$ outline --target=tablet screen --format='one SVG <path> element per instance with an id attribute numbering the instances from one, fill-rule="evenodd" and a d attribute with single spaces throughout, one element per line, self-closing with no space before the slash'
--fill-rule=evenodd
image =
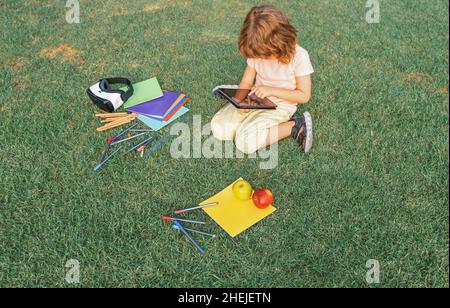
<path id="1" fill-rule="evenodd" d="M 278 106 L 267 98 L 262 99 L 253 94 L 249 96 L 251 90 L 247 89 L 225 89 L 221 88 L 220 91 L 222 91 L 227 97 L 232 99 L 232 103 L 237 106 L 235 107 L 246 109 L 244 108 L 253 109 L 274 109 Z"/>

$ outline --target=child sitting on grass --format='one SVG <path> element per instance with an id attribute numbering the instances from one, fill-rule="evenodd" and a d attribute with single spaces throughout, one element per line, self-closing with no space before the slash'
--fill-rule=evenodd
<path id="1" fill-rule="evenodd" d="M 211 128 L 214 136 L 220 140 L 234 140 L 237 148 L 243 153 L 250 154 L 290 136 L 299 144 L 306 154 L 312 147 L 313 136 L 311 115 L 307 112 L 296 116 L 297 104 L 305 104 L 310 100 L 312 83 L 311 75 L 314 71 L 307 51 L 298 45 L 296 29 L 292 26 L 285 14 L 279 9 L 273 6 L 259 6 L 251 9 L 246 18 L 239 36 L 239 48 L 241 55 L 247 58 L 247 65 L 239 86 L 220 86 L 216 88 L 227 88 L 252 89 L 251 93 L 261 98 L 268 98 L 278 105 L 276 110 L 242 110 L 228 104 L 215 115 L 211 123 Z"/>

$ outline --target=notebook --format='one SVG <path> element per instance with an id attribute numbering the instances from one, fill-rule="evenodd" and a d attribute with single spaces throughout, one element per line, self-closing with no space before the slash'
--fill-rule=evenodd
<path id="1" fill-rule="evenodd" d="M 166 122 L 170 120 L 184 105 L 188 103 L 189 99 L 190 98 L 184 97 L 177 105 L 172 108 L 172 110 L 169 110 L 167 114 L 165 115 L 164 120 Z"/>
<path id="2" fill-rule="evenodd" d="M 128 110 L 136 113 L 141 114 L 157 119 L 164 119 L 166 114 L 172 111 L 174 104 L 176 105 L 181 99 L 183 95 L 178 92 L 172 92 L 164 91 L 162 97 L 133 106 L 129 107 Z"/>
<path id="3" fill-rule="evenodd" d="M 189 100 L 188 98 L 184 97 L 176 104 L 176 105 L 172 107 L 172 109 L 167 111 L 163 118 L 151 115 L 152 114 L 141 113 L 137 112 L 137 114 L 140 114 L 147 117 L 160 121 L 164 121 L 166 122 L 170 120 L 172 116 L 174 116 Z"/>
<path id="4" fill-rule="evenodd" d="M 132 96 L 125 102 L 124 107 L 127 109 L 133 106 L 152 100 L 162 97 L 163 93 L 157 80 L 156 77 L 150 79 L 133 84 L 134 92 Z"/>
<path id="5" fill-rule="evenodd" d="M 189 111 L 189 109 L 185 107 L 181 107 L 179 111 L 174 114 L 172 118 L 168 121 L 166 122 L 158 120 L 148 117 L 144 115 L 138 115 L 138 120 L 139 120 L 144 124 L 150 127 L 152 130 L 157 131 L 172 123 L 174 121 Z"/>

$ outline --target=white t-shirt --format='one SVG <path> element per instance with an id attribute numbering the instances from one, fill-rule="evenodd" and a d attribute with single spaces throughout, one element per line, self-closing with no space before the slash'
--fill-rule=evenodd
<path id="1" fill-rule="evenodd" d="M 251 59 L 247 59 L 247 64 L 257 72 L 256 81 L 255 85 L 261 85 L 282 88 L 290 90 L 296 90 L 296 77 L 301 77 L 311 75 L 314 71 L 307 51 L 298 45 L 297 44 L 296 53 L 293 59 L 290 63 L 286 64 L 281 63 L 277 60 Z M 297 109 L 297 105 L 287 102 L 275 97 L 269 97 L 269 99 L 276 103 L 278 107 L 287 110 L 293 114 Z"/>

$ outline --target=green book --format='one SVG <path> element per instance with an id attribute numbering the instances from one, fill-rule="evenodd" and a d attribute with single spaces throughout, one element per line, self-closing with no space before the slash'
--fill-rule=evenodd
<path id="1" fill-rule="evenodd" d="M 134 91 L 133 95 L 129 98 L 123 106 L 125 108 L 127 108 L 162 97 L 163 93 L 159 84 L 156 77 L 150 79 L 133 84 Z"/>

